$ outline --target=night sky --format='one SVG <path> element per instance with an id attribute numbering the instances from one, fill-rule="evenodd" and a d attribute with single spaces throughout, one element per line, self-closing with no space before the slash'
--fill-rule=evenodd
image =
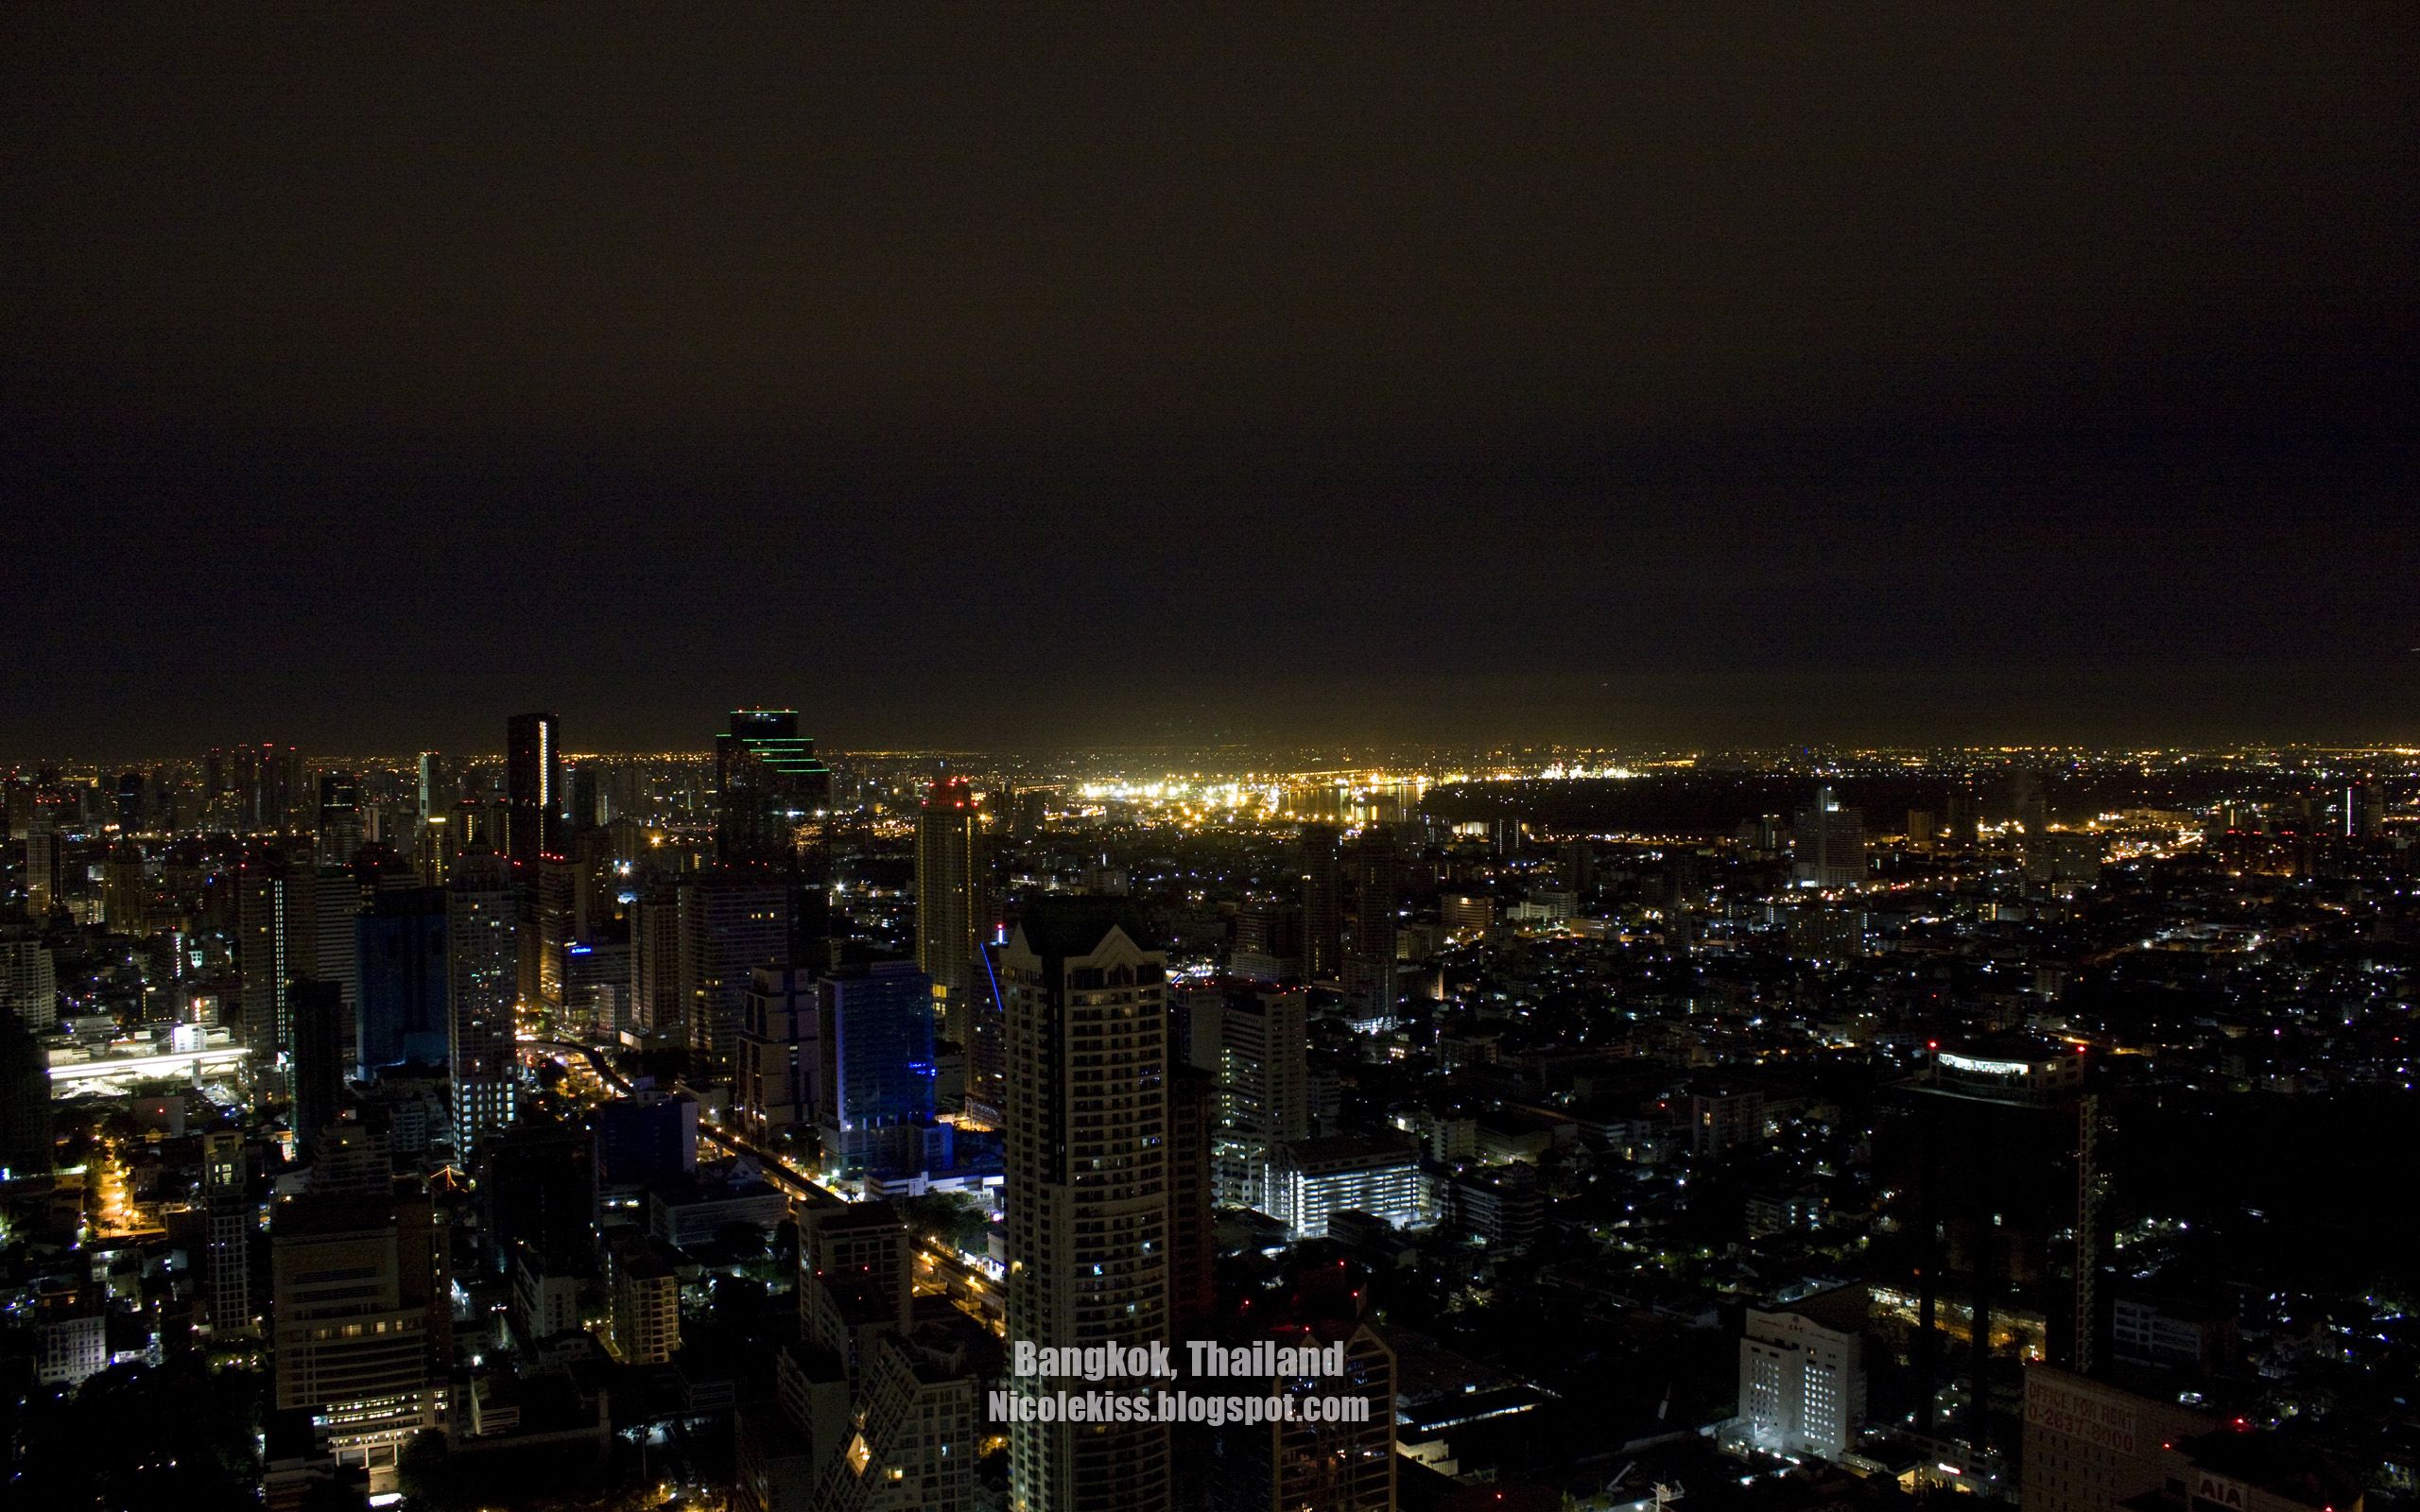
<path id="1" fill-rule="evenodd" d="M 71 7 L 0 15 L 0 525 L 11 644 L 0 658 L 0 757 L 157 755 L 273 737 L 322 753 L 498 746 L 507 713 L 550 707 L 573 747 L 702 746 L 731 702 L 791 703 L 836 747 L 1443 738 L 1626 743 L 2420 738 L 2420 515 L 2412 488 L 2420 317 L 2420 11 L 2408 5 L 1816 8 L 1692 6 L 924 10 L 544 9 L 315 17 Z"/>

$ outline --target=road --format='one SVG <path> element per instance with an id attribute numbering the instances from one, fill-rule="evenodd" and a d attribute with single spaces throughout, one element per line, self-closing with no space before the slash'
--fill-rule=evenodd
<path id="1" fill-rule="evenodd" d="M 1005 1332 L 1004 1297 L 989 1278 L 953 1250 L 918 1238 L 919 1266 L 942 1282 L 948 1294 L 997 1333 Z M 764 1172 L 769 1183 L 802 1205 L 819 1207 L 843 1204 L 849 1199 L 814 1180 L 788 1161 L 700 1115 L 699 1125 L 701 1136 L 730 1153 L 753 1160 Z M 522 1040 L 523 1047 L 568 1051 L 582 1057 L 600 1083 L 616 1097 L 629 1097 L 636 1091 L 595 1047 L 581 1042 L 547 1039 Z"/>

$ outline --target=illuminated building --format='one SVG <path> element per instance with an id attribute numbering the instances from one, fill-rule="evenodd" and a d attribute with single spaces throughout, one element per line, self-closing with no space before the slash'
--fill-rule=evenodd
<path id="1" fill-rule="evenodd" d="M 672 1268 L 656 1240 L 636 1230 L 616 1230 L 603 1250 L 609 1310 L 605 1344 L 614 1358 L 628 1366 L 660 1365 L 668 1361 L 680 1343 L 679 1284 Z"/>
<path id="2" fill-rule="evenodd" d="M 1253 1206 L 1287 1226 L 1289 1242 L 1325 1237 L 1329 1214 L 1349 1209 L 1368 1213 L 1399 1228 L 1425 1226 L 1431 1218 L 1426 1178 L 1419 1168 L 1416 1146 L 1392 1140 L 1338 1135 L 1295 1142 L 1275 1147 L 1264 1169 L 1261 1198 Z"/>
<path id="3" fill-rule="evenodd" d="M 103 918 L 110 931 L 138 936 L 147 929 L 150 889 L 142 846 L 131 839 L 123 839 L 112 846 L 103 868 L 102 896 Z"/>
<path id="4" fill-rule="evenodd" d="M 702 1080 L 724 1080 L 730 1076 L 735 1057 L 743 999 L 756 968 L 786 964 L 790 952 L 790 890 L 786 881 L 751 871 L 718 870 L 696 879 L 681 894 L 681 981 L 689 992 L 685 1017 L 693 1076 Z"/>
<path id="5" fill-rule="evenodd" d="M 525 878 L 532 876 L 540 855 L 556 851 L 560 835 L 560 812 L 562 805 L 560 731 L 556 715 L 541 713 L 513 715 L 508 722 L 506 766 L 507 837 L 506 852 Z"/>
<path id="6" fill-rule="evenodd" d="M 822 827 L 831 804 L 831 773 L 816 755 L 813 738 L 799 735 L 795 710 L 749 709 L 730 711 L 728 730 L 716 736 L 717 856 L 725 866 L 769 869 L 786 877 L 797 877 L 820 891 L 827 864 Z"/>
<path id="7" fill-rule="evenodd" d="M 925 973 L 940 1003 L 942 1034 L 964 1047 L 970 1042 L 974 1006 L 988 991 L 980 952 L 992 924 L 983 882 L 981 819 L 973 790 L 963 778 L 946 777 L 934 781 L 922 805 L 916 825 L 916 965 Z"/>
<path id="8" fill-rule="evenodd" d="M 810 973 L 786 967 L 757 967 L 743 996 L 732 1108 L 751 1140 L 769 1142 L 814 1122 L 817 1070 L 822 1054 L 819 1029 L 818 988 Z"/>
<path id="9" fill-rule="evenodd" d="M 205 1210 L 205 1246 L 202 1281 L 205 1322 L 214 1337 L 230 1338 L 251 1332 L 256 1326 L 251 1308 L 251 1235 L 256 1231 L 256 1209 L 250 1193 L 248 1159 L 242 1135 L 224 1130 L 208 1132 L 203 1139 L 203 1198 Z"/>
<path id="10" fill-rule="evenodd" d="M 452 1356 L 452 1322 L 444 1220 L 425 1200 L 309 1194 L 280 1206 L 270 1246 L 274 1408 L 306 1410 L 338 1461 L 367 1469 L 372 1494 L 394 1490 L 399 1452 L 414 1435 L 441 1427 Z"/>
<path id="11" fill-rule="evenodd" d="M 1167 1337 L 1170 1281 L 1167 1184 L 1166 960 L 1131 902 L 1120 899 L 1045 897 L 1028 908 L 998 958 L 1006 1008 L 1008 1336 L 1045 1347 L 1138 1346 Z M 1019 1512 L 1166 1512 L 1171 1495 L 1168 1430 L 1160 1423 L 1015 1422 L 1010 1431 L 1011 1506 Z"/>
<path id="12" fill-rule="evenodd" d="M 510 1125 L 516 1108 L 514 1015 L 518 969 L 518 896 L 508 862 L 493 856 L 465 856 L 458 862 L 447 888 L 448 1062 L 453 1106 L 454 1138 L 458 1160 L 467 1163 L 480 1138 Z"/>
<path id="13" fill-rule="evenodd" d="M 109 1366 L 105 1316 L 100 1313 L 81 1310 L 78 1297 L 43 1309 L 36 1321 L 35 1378 L 43 1384 L 76 1386 Z"/>
<path id="14" fill-rule="evenodd" d="M 236 874 L 236 956 L 238 1009 L 235 1022 L 247 1046 L 265 1058 L 289 1048 L 292 1040 L 288 986 L 298 975 L 307 976 L 315 964 L 316 950 L 305 951 L 305 933 L 316 925 L 315 869 L 289 865 L 283 852 L 271 847 L 249 847 Z"/>
<path id="15" fill-rule="evenodd" d="M 1375 826 L 1364 832 L 1354 845 L 1350 858 L 1355 904 L 1346 959 L 1346 988 L 1357 1026 L 1366 1032 L 1393 1027 L 1400 999 L 1398 896 L 1401 886 L 1400 859 L 1392 831 Z"/>
<path id="16" fill-rule="evenodd" d="M 319 779 L 315 841 L 315 860 L 322 867 L 349 867 L 363 840 L 363 816 L 360 783 L 352 773 L 329 772 Z"/>
<path id="17" fill-rule="evenodd" d="M 1335 827 L 1314 823 L 1304 827 L 1300 839 L 1303 915 L 1302 975 L 1310 982 L 1332 982 L 1340 979 L 1343 970 L 1343 905 L 1340 838 Z"/>
<path id="18" fill-rule="evenodd" d="M 1259 1197 L 1265 1163 L 1275 1146 L 1306 1139 L 1310 1133 L 1306 1025 L 1307 993 L 1300 989 L 1230 993 L 1219 1017 L 1215 1164 L 1218 1200 L 1228 1205 L 1250 1205 Z"/>
<path id="19" fill-rule="evenodd" d="M 2165 1472 L 2161 1460 L 2162 1446 L 2184 1441 L 2218 1426 L 2215 1417 L 2177 1403 L 2173 1390 L 2158 1398 L 2143 1396 L 2100 1380 L 2041 1363 L 2025 1368 L 2021 1503 L 2025 1512 L 2109 1512 L 2160 1487 Z"/>
<path id="20" fill-rule="evenodd" d="M 46 817 L 34 818 L 25 837 L 25 886 L 27 912 L 39 920 L 62 901 L 61 852 L 60 839 Z"/>
<path id="21" fill-rule="evenodd" d="M 1343 1340 L 1345 1368 L 1339 1377 L 1281 1374 L 1249 1383 L 1249 1388 L 1275 1396 L 1320 1397 L 1331 1404 L 1316 1422 L 1308 1415 L 1227 1430 L 1218 1445 L 1216 1474 L 1227 1495 L 1219 1504 L 1269 1509 L 1272 1512 L 1393 1512 L 1397 1504 L 1395 1355 L 1368 1325 L 1324 1320 L 1308 1328 L 1293 1324 L 1279 1330 L 1281 1343 L 1297 1347 Z M 1353 1397 L 1363 1404 L 1357 1422 L 1337 1408 Z M 1232 1389 L 1248 1389 L 1245 1382 L 1235 1382 Z"/>
<path id="22" fill-rule="evenodd" d="M 1828 888 L 1855 885 L 1866 880 L 1869 868 L 1861 811 L 1840 805 L 1829 787 L 1819 787 L 1814 803 L 1797 814 L 1792 852 L 1794 877 L 1802 885 Z"/>
<path id="23" fill-rule="evenodd" d="M 2017 1320 L 2031 1313 L 2046 1320 L 2039 1349 L 2051 1365 L 2088 1370 L 2096 1359 L 2093 1280 L 2100 1240 L 2097 1097 L 2084 1091 L 2085 1057 L 2064 1043 L 2015 1038 L 1940 1049 L 1924 1077 L 1886 1090 L 1878 1103 L 1874 1164 L 1882 1201 L 1873 1250 L 1888 1286 L 1912 1299 L 1916 1373 L 1926 1383 L 1918 1426 L 1933 1434 L 1935 1389 L 1958 1372 L 1944 1358 L 1954 1320 L 1963 1319 L 1969 1395 L 1963 1437 L 1975 1451 L 2014 1448 L 2014 1434 L 1993 1418 L 1993 1397 L 2014 1393 L 2019 1358 L 2031 1351 Z"/>
<path id="24" fill-rule="evenodd" d="M 843 1179 L 912 1176 L 948 1165 L 949 1126 L 934 1122 L 934 1043 L 928 978 L 909 961 L 889 961 L 833 972 L 815 983 L 821 1091 L 826 1103 L 820 1111 L 824 1169 Z"/>
<path id="25" fill-rule="evenodd" d="M 1857 1445 L 1867 1403 L 1861 1338 L 1855 1328 L 1834 1329 L 1802 1312 L 1748 1310 L 1740 1344 L 1737 1415 L 1740 1436 L 1745 1445 L 1775 1454 L 1838 1460 Z"/>
<path id="26" fill-rule="evenodd" d="M 0 939 L 0 1016 L 10 1018 L 28 1032 L 38 1035 L 48 1032 L 58 1022 L 58 997 L 55 964 L 50 949 L 35 939 Z"/>

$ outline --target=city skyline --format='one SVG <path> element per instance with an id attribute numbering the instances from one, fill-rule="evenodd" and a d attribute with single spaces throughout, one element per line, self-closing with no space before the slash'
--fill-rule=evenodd
<path id="1" fill-rule="evenodd" d="M 2349 0 L 2126 8 L 1298 6 L 0 9 L 0 554 L 10 572 L 0 679 L 0 1502 L 135 1512 L 2420 1512 L 2420 6 Z"/>

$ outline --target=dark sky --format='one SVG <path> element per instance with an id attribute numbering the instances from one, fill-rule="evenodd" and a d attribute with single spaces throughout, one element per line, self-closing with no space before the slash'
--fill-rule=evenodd
<path id="1" fill-rule="evenodd" d="M 701 743 L 731 701 L 795 702 L 836 746 L 1305 737 L 1700 741 L 2420 737 L 2420 515 L 2412 494 L 2420 250 L 2420 12 L 2409 6 L 1807 7 L 1657 7 L 935 9 L 493 8 L 262 18 L 246 9 L 10 8 L 0 15 L 0 458 L 11 646 L 0 659 L 0 755 L 166 753 L 244 737 L 322 749 L 499 745 L 506 713 L 553 707 L 573 747 Z"/>

